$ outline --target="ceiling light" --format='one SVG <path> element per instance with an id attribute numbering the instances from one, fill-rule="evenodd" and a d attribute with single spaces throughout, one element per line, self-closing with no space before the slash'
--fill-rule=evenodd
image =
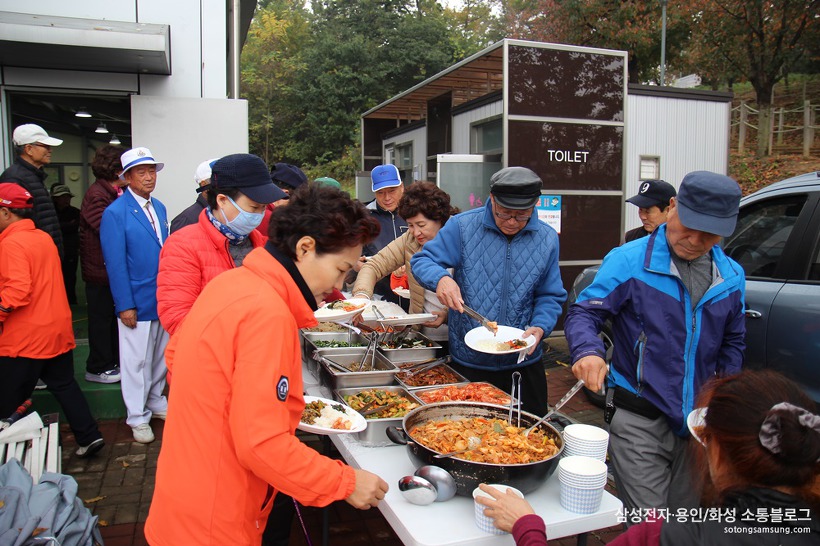
<path id="1" fill-rule="evenodd" d="M 109 132 L 105 124 L 101 122 L 95 131 L 96 133 L 105 134 L 109 133 Z"/>
<path id="2" fill-rule="evenodd" d="M 82 118 L 88 118 L 92 117 L 90 113 L 84 108 L 86 107 L 80 107 L 80 109 L 76 111 L 75 116 L 75 117 Z"/>
<path id="3" fill-rule="evenodd" d="M 115 135 L 117 134 L 113 134 L 109 142 L 109 144 L 114 145 L 120 145 L 121 143 L 120 139 Z"/>

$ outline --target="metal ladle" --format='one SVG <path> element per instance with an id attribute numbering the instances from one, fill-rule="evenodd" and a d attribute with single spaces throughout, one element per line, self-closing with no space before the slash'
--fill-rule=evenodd
<path id="1" fill-rule="evenodd" d="M 525 438 L 540 424 L 545 421 L 565 404 L 575 394 L 584 386 L 584 380 L 579 380 L 559 401 L 551 410 L 523 433 Z"/>
<path id="2" fill-rule="evenodd" d="M 472 451 L 480 447 L 482 443 L 481 437 L 473 436 L 468 437 L 468 448 L 443 454 L 438 454 L 433 457 L 439 459 L 447 458 L 470 451 Z"/>

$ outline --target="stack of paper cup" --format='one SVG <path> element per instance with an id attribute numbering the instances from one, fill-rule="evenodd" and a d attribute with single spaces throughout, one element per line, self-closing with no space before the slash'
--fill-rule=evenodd
<path id="1" fill-rule="evenodd" d="M 502 535 L 507 533 L 495 527 L 493 518 L 488 517 L 484 513 L 486 507 L 474 501 L 475 524 L 483 531 L 495 535 Z M 504 494 L 509 490 L 521 498 L 525 497 L 518 489 L 508 486 L 500 484 L 488 484 L 492 487 Z M 493 498 L 478 487 L 472 493 L 474 499 L 479 496 Z"/>
<path id="2" fill-rule="evenodd" d="M 605 463 L 595 458 L 579 456 L 571 456 L 560 459 L 558 466 L 558 474 L 560 485 L 560 505 L 570 512 L 587 514 L 596 512 L 600 506 L 605 486 L 607 482 L 607 467 Z"/>
<path id="3" fill-rule="evenodd" d="M 596 458 L 601 461 L 605 461 L 608 443 L 608 432 L 599 427 L 585 424 L 571 424 L 564 428 L 563 434 L 564 442 L 564 449 L 563 456 L 580 456 Z"/>

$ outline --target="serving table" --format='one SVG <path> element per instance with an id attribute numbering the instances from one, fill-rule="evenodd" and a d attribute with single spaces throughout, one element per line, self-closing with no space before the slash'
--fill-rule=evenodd
<path id="1" fill-rule="evenodd" d="M 445 502 L 437 502 L 424 506 L 414 505 L 404 498 L 398 488 L 398 482 L 401 477 L 414 474 L 415 469 L 404 446 L 372 447 L 363 446 L 350 435 L 338 434 L 327 436 L 350 466 L 367 470 L 378 475 L 386 481 L 391 488 L 378 507 L 387 521 L 406 546 L 427 546 L 514 545 L 511 535 L 491 535 L 482 531 L 476 526 L 474 516 L 474 504 L 472 498 L 457 496 Z M 605 490 L 599 511 L 591 514 L 580 514 L 569 512 L 559 505 L 560 484 L 556 472 L 538 489 L 525 495 L 527 500 L 545 521 L 549 540 L 578 534 L 578 544 L 584 544 L 587 532 L 616 525 L 622 502 Z M 307 394 L 332 398 L 331 390 L 324 386 L 303 367 L 303 377 Z"/>

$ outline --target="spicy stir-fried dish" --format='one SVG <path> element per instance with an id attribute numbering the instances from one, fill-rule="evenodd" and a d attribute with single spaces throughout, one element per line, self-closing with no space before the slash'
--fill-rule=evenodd
<path id="1" fill-rule="evenodd" d="M 559 449 L 553 438 L 540 429 L 533 430 L 527 438 L 522 434 L 526 428 L 510 426 L 506 420 L 475 417 L 455 420 L 429 421 L 414 427 L 409 431 L 409 435 L 418 443 L 439 453 L 448 453 L 469 448 L 469 438 L 474 436 L 480 438 L 482 444 L 477 448 L 453 457 L 470 461 L 504 465 L 533 463 L 544 460 L 558 453 Z"/>
<path id="2" fill-rule="evenodd" d="M 453 401 L 462 401 L 479 402 L 506 405 L 510 404 L 510 398 L 508 394 L 491 384 L 482 382 L 475 382 L 464 385 L 451 385 L 432 390 L 414 393 L 425 403 L 431 403 Z"/>
<path id="3" fill-rule="evenodd" d="M 465 381 L 457 375 L 452 369 L 445 365 L 441 364 L 432 368 L 416 373 L 412 370 L 401 372 L 397 374 L 397 378 L 406 385 L 413 387 L 442 385 Z M 417 363 L 410 362 L 398 365 L 401 368 L 411 366 Z"/>
<path id="4" fill-rule="evenodd" d="M 376 419 L 395 418 L 402 417 L 412 410 L 420 406 L 418 403 L 406 397 L 401 394 L 380 389 L 366 389 L 354 395 L 345 395 L 344 398 L 346 403 L 357 412 L 363 408 L 367 410 L 374 409 L 384 406 L 388 406 L 382 410 L 365 416 L 366 419 Z"/>

